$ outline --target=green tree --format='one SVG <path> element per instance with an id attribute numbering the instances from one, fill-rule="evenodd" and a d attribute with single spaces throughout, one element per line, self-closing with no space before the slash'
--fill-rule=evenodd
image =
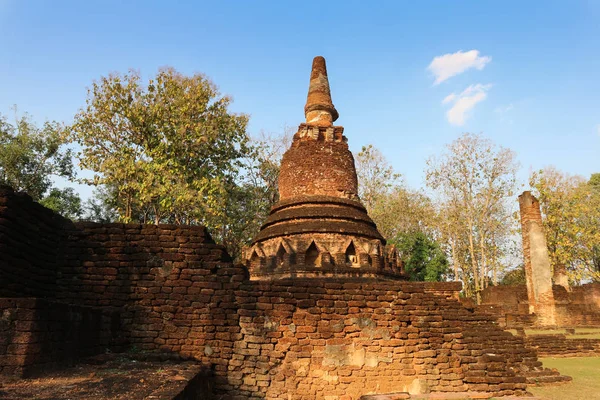
<path id="1" fill-rule="evenodd" d="M 165 68 L 144 84 L 139 74 L 133 71 L 123 74 L 114 74 L 102 78 L 89 89 L 86 105 L 76 116 L 73 124 L 69 129 L 71 136 L 81 147 L 79 158 L 81 167 L 94 171 L 94 178 L 83 181 L 98 186 L 105 185 L 122 222 L 187 223 L 202 223 L 217 233 L 223 231 L 228 224 L 227 213 L 228 195 L 235 184 L 244 158 L 250 154 L 246 129 L 248 119 L 247 115 L 231 113 L 228 109 L 232 98 L 220 94 L 214 84 L 202 74 L 185 76 L 170 68 Z"/>
<path id="2" fill-rule="evenodd" d="M 282 135 L 275 135 L 262 133 L 259 137 L 252 140 L 251 144 L 252 152 L 250 156 L 244 159 L 243 173 L 235 184 L 228 188 L 226 223 L 220 224 L 223 228 L 218 237 L 227 247 L 231 255 L 236 259 L 240 256 L 243 246 L 247 245 L 256 236 L 267 217 L 271 208 L 279 199 L 278 182 L 281 159 L 284 152 L 291 146 L 292 134 L 286 126 Z"/>
<path id="3" fill-rule="evenodd" d="M 395 245 L 407 272 L 412 280 L 438 281 L 446 278 L 448 262 L 445 254 L 442 248 L 435 238 L 440 235 L 436 226 L 436 210 L 431 200 L 424 193 L 406 188 L 401 181 L 401 175 L 395 171 L 379 150 L 371 145 L 363 147 L 356 157 L 357 163 L 357 174 L 359 178 L 359 195 L 378 228 L 389 244 Z"/>
<path id="4" fill-rule="evenodd" d="M 9 123 L 5 117 L 0 116 L 0 183 L 11 186 L 14 190 L 26 192 L 36 201 L 40 201 L 52 186 L 52 176 L 70 178 L 74 176 L 71 150 L 67 148 L 67 138 L 63 129 L 57 122 L 45 122 L 41 128 L 34 123 L 28 114 L 21 117 L 17 117 L 14 124 Z"/>
<path id="5" fill-rule="evenodd" d="M 42 199 L 39 203 L 47 207 L 67 218 L 74 220 L 80 219 L 83 213 L 82 203 L 79 195 L 75 192 L 73 188 L 66 188 L 62 189 L 56 188 L 52 188 L 47 196 Z"/>
<path id="6" fill-rule="evenodd" d="M 497 244 L 507 242 L 506 237 L 512 233 L 511 226 L 505 222 L 510 220 L 510 206 L 507 202 L 513 198 L 516 185 L 516 171 L 518 167 L 514 152 L 496 145 L 481 135 L 466 133 L 447 146 L 446 152 L 438 158 L 429 158 L 426 174 L 427 185 L 436 191 L 443 205 L 444 215 L 453 219 L 444 228 L 446 235 L 451 239 L 453 263 L 460 264 L 467 294 L 475 294 L 478 304 L 480 300 L 480 293 L 489 283 L 491 274 L 496 282 L 498 269 L 505 250 Z"/>
<path id="7" fill-rule="evenodd" d="M 553 167 L 547 167 L 541 170 L 533 172 L 530 177 L 530 184 L 539 200 L 551 263 L 553 267 L 564 266 L 567 270 L 571 282 L 578 282 L 590 280 L 600 281 L 600 214 L 600 193 L 597 189 L 598 175 L 594 174 L 587 182 L 583 177 L 566 174 Z"/>
<path id="8" fill-rule="evenodd" d="M 513 269 L 506 272 L 502 278 L 500 282 L 501 285 L 526 285 L 526 280 L 524 266 L 520 265 L 519 267 Z"/>
<path id="9" fill-rule="evenodd" d="M 411 280 L 418 281 L 441 281 L 448 273 L 448 261 L 446 255 L 437 242 L 430 238 L 423 232 L 419 231 L 401 235 L 398 241 L 398 248 L 406 270 Z"/>
<path id="10" fill-rule="evenodd" d="M 83 206 L 84 213 L 81 219 L 85 221 L 101 223 L 111 223 L 118 220 L 117 208 L 113 202 L 116 197 L 110 193 L 109 187 L 105 186 L 95 188 L 92 197 L 88 199 Z"/>
<path id="11" fill-rule="evenodd" d="M 362 147 L 361 151 L 356 156 L 356 166 L 359 185 L 359 197 L 369 213 L 374 208 L 380 197 L 389 193 L 400 181 L 401 175 L 394 170 L 379 149 L 376 148 L 372 145 Z"/>

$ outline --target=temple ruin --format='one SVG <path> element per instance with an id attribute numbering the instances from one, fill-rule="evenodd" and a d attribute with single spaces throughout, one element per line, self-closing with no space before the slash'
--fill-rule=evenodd
<path id="1" fill-rule="evenodd" d="M 245 252 L 245 262 L 253 279 L 275 279 L 284 277 L 323 276 L 373 276 L 377 274 L 401 277 L 401 272 L 396 262 L 397 258 L 386 253 L 384 239 L 362 205 L 358 195 L 358 184 L 353 155 L 349 150 L 343 127 L 333 125 L 339 115 L 332 102 L 325 60 L 323 57 L 316 57 L 313 62 L 305 111 L 306 121 L 300 125 L 290 148 L 283 156 L 279 179 L 280 200 L 273 208 L 250 247 Z"/>
<path id="2" fill-rule="evenodd" d="M 6 187 L 0 189 L 0 375 L 27 376 L 99 353 L 132 351 L 186 360 L 204 368 L 210 391 L 206 396 L 222 399 L 358 400 L 381 394 L 377 399 L 424 398 L 484 398 L 526 395 L 529 383 L 565 381 L 569 378 L 543 368 L 535 353 L 523 340 L 499 328 L 495 317 L 464 306 L 458 299 L 461 282 L 406 282 L 392 254 L 386 254 L 385 242 L 358 199 L 355 166 L 341 127 L 332 125 L 338 115 L 331 101 L 324 58 L 318 56 L 313 62 L 305 119 L 283 159 L 280 181 L 280 199 L 244 256 L 245 265 L 235 264 L 222 246 L 215 244 L 205 228 L 197 226 L 73 223 Z"/>
<path id="3" fill-rule="evenodd" d="M 553 328 L 600 327 L 600 283 L 590 283 L 580 286 L 570 287 L 564 266 L 552 266 L 550 262 L 539 202 L 529 191 L 525 191 L 518 198 L 520 209 L 523 251 L 526 285 L 506 285 L 489 287 L 483 291 L 481 309 L 495 315 L 501 325 L 510 328 L 539 327 Z M 572 341 L 571 345 L 577 353 L 577 343 Z M 565 343 L 560 342 L 556 347 L 564 347 Z M 600 352 L 600 343 L 597 350 Z"/>
<path id="4" fill-rule="evenodd" d="M 539 314 L 540 324 L 545 325 L 555 325 L 554 298 L 552 288 L 552 278 L 550 261 L 543 227 L 539 202 L 528 190 L 519 196 L 519 202 L 521 219 L 524 266 L 529 304 L 529 313 Z"/>

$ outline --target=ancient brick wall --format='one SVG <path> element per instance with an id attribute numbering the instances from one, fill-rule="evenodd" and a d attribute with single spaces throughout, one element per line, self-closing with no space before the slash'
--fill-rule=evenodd
<path id="1" fill-rule="evenodd" d="M 22 193 L 14 193 L 10 187 L 2 186 L 0 190 L 0 297 L 54 297 L 55 289 L 56 273 L 58 269 L 58 258 L 62 236 L 62 227 L 69 222 L 48 209 L 32 201 L 31 197 Z"/>
<path id="2" fill-rule="evenodd" d="M 68 233 L 68 241 L 64 248 L 65 261 L 58 280 L 58 298 L 65 302 L 107 307 L 121 310 L 122 334 L 130 348 L 147 351 L 164 351 L 199 360 L 208 365 L 213 365 L 222 376 L 226 370 L 226 365 L 239 331 L 237 311 L 233 293 L 248 273 L 243 267 L 234 267 L 223 246 L 216 245 L 204 227 L 194 226 L 78 223 Z"/>
<path id="3" fill-rule="evenodd" d="M 572 287 L 570 292 L 560 285 L 553 285 L 553 293 L 555 313 L 555 326 L 569 327 L 586 326 L 600 326 L 600 284 L 595 283 Z M 486 288 L 482 293 L 482 303 L 477 309 L 492 315 L 496 316 L 500 325 L 508 327 L 523 327 L 540 325 L 535 314 L 528 315 L 529 306 L 526 285 L 500 285 Z"/>
<path id="4" fill-rule="evenodd" d="M 560 334 L 547 335 L 530 335 L 525 338 L 525 342 L 528 347 L 535 349 L 539 357 L 567 357 L 596 356 L 600 355 L 600 339 L 576 338 L 568 338 L 564 335 Z"/>
<path id="5" fill-rule="evenodd" d="M 162 351 L 186 358 L 193 358 L 212 368 L 216 393 L 236 398 L 272 398 L 317 399 L 326 398 L 351 400 L 368 393 L 404 390 L 413 392 L 438 391 L 444 392 L 485 391 L 503 395 L 525 393 L 525 378 L 517 373 L 523 363 L 531 370 L 538 368 L 535 355 L 524 347 L 522 340 L 498 329 L 490 316 L 471 312 L 455 300 L 460 283 L 420 283 L 362 278 L 336 278 L 250 281 L 245 267 L 234 265 L 222 246 L 216 245 L 203 227 L 126 224 L 72 224 L 62 221 L 52 230 L 38 232 L 53 241 L 52 263 L 37 265 L 38 259 L 31 259 L 31 268 L 55 268 L 44 282 L 48 299 L 3 300 L 1 329 L 7 339 L 0 343 L 1 365 L 5 368 L 44 366 L 52 357 L 56 361 L 72 358 L 59 353 L 68 346 L 74 349 L 73 356 L 98 352 L 115 345 L 148 351 Z M 32 216 L 31 225 L 33 231 L 38 217 Z"/>
<path id="6" fill-rule="evenodd" d="M 72 305 L 34 298 L 0 298 L 0 375 L 27 375 L 47 367 L 61 365 L 71 362 L 80 357 L 117 349 L 120 324 L 118 313 L 96 308 Z"/>
<path id="7" fill-rule="evenodd" d="M 556 324 L 553 293 L 552 272 L 542 221 L 539 201 L 529 191 L 525 191 L 518 198 L 520 208 L 524 262 L 530 313 L 536 312 L 539 325 L 552 325 Z"/>
<path id="8" fill-rule="evenodd" d="M 80 324 L 77 315 L 93 315 L 92 307 L 101 307 L 108 312 L 119 312 L 118 324 L 109 325 L 118 331 L 111 344 L 138 350 L 160 350 L 198 359 L 224 372 L 238 329 L 236 304 L 233 299 L 234 290 L 248 274 L 244 267 L 234 267 L 223 246 L 216 245 L 204 227 L 163 225 L 70 223 L 23 195 L 4 188 L 0 195 L 0 283 L 0 297 L 40 297 L 54 302 L 30 299 L 21 306 L 6 298 L 5 332 L 18 332 L 18 340 L 23 340 L 24 335 L 33 338 L 31 342 L 14 343 L 6 341 L 2 344 L 18 351 L 0 363 L 12 369 L 17 361 L 29 367 L 46 364 L 46 359 L 37 355 L 35 348 L 61 348 L 54 339 L 73 344 L 72 340 L 56 330 L 58 321 L 44 319 L 44 310 L 56 309 L 66 313 L 61 326 L 73 335 L 83 335 L 99 339 L 98 335 L 90 335 L 86 325 Z M 94 346 L 86 344 L 86 348 L 105 351 L 106 341 L 98 341 Z"/>
<path id="9" fill-rule="evenodd" d="M 228 375 L 230 383 L 237 387 L 235 393 L 245 398 L 282 398 L 289 393 L 291 399 L 357 399 L 363 394 L 408 391 L 415 393 L 430 391 L 448 392 L 487 391 L 502 395 L 525 393 L 525 378 L 514 373 L 524 361 L 535 360 L 535 354 L 523 347 L 522 340 L 497 328 L 490 317 L 469 312 L 453 296 L 461 287 L 456 283 L 414 283 L 357 279 L 353 280 L 297 279 L 292 281 L 259 281 L 245 283 L 237 293 L 242 338 L 235 344 Z M 532 369 L 539 367 L 539 363 L 528 367 Z"/>

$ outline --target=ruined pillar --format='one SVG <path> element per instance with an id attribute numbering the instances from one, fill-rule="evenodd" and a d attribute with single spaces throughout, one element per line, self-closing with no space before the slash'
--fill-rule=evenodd
<path id="1" fill-rule="evenodd" d="M 519 201 L 521 220 L 524 261 L 529 307 L 529 312 L 538 315 L 538 325 L 555 325 L 555 306 L 552 288 L 552 273 L 546 241 L 545 234 L 543 229 L 539 202 L 528 190 L 519 196 Z"/>

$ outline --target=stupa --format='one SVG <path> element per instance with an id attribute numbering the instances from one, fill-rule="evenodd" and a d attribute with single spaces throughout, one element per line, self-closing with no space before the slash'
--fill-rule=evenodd
<path id="1" fill-rule="evenodd" d="M 353 155 L 349 150 L 343 127 L 333 125 L 339 115 L 332 102 L 325 60 L 319 55 L 313 61 L 305 112 L 306 122 L 300 125 L 291 146 L 283 156 L 279 179 L 279 202 L 273 206 L 258 235 L 244 253 L 244 261 L 249 270 L 251 279 L 275 279 L 293 277 L 328 276 L 382 276 L 396 278 L 403 278 L 395 249 L 385 247 L 386 242 L 359 199 L 357 177 Z"/>

